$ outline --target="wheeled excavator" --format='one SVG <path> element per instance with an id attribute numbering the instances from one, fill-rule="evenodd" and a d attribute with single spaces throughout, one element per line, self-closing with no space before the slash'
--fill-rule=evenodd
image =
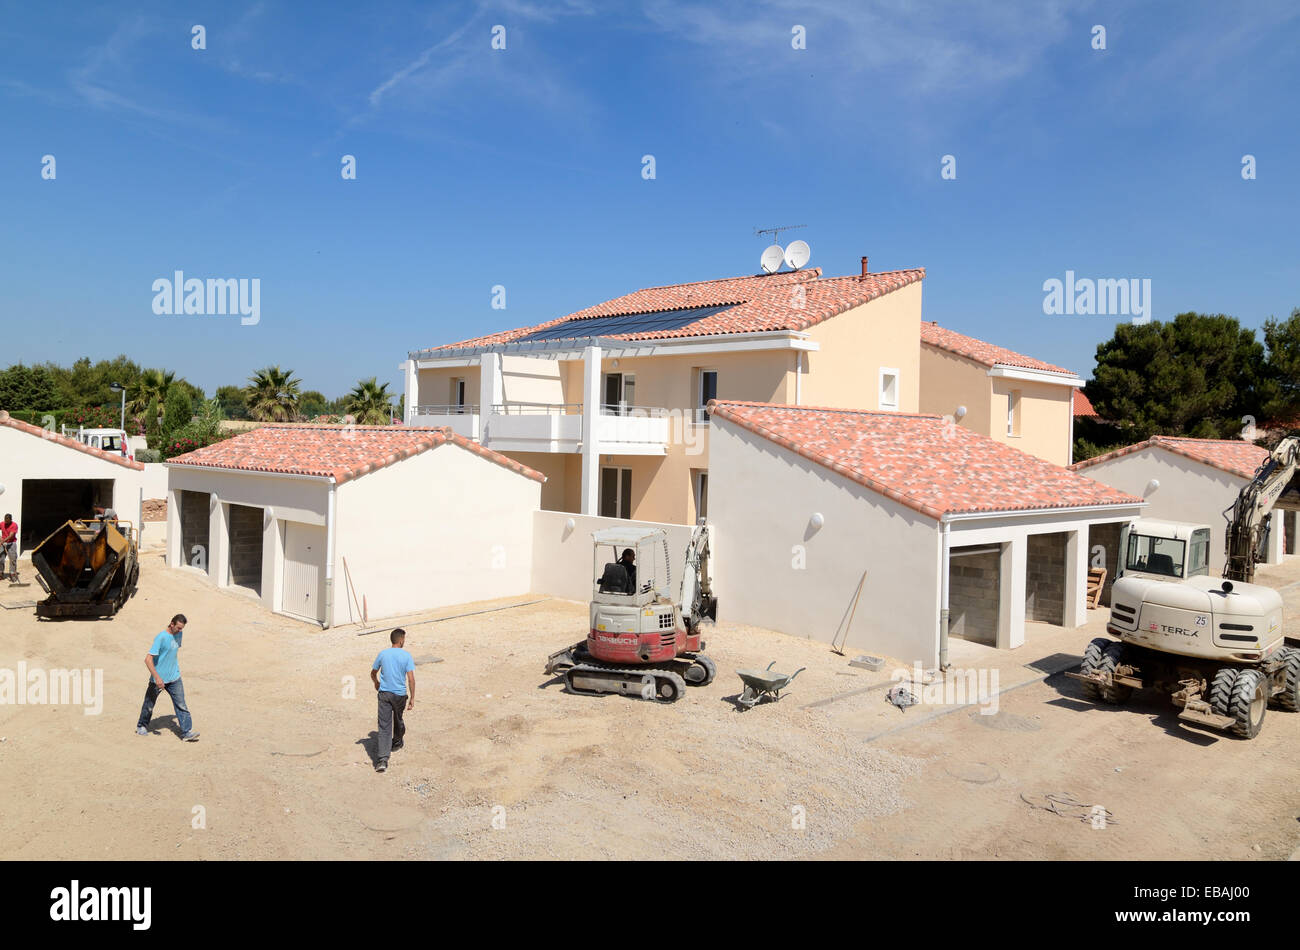
<path id="1" fill-rule="evenodd" d="M 1273 510 L 1300 510 L 1300 438 L 1293 434 L 1280 441 L 1224 514 L 1228 521 L 1225 546 L 1226 560 L 1222 581 L 1204 575 L 1169 581 L 1142 575 L 1122 576 L 1113 584 L 1107 633 L 1117 639 L 1097 638 L 1088 645 L 1079 673 L 1066 674 L 1083 682 L 1086 694 L 1111 704 L 1124 703 L 1135 689 L 1154 688 L 1170 693 L 1183 721 L 1232 732 L 1247 739 L 1259 735 L 1270 702 L 1285 710 L 1300 711 L 1300 639 L 1284 634 L 1282 597 L 1275 589 L 1252 583 L 1257 563 L 1264 559 L 1268 537 L 1269 517 Z"/>

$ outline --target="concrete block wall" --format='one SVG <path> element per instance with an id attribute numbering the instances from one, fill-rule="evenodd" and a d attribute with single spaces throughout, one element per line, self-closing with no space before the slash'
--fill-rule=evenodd
<path id="1" fill-rule="evenodd" d="M 950 636 L 991 644 L 995 644 L 999 617 L 999 588 L 998 579 L 1000 552 L 996 550 L 980 554 L 959 555 L 960 548 L 950 552 L 949 625 Z"/>
<path id="2" fill-rule="evenodd" d="M 1025 620 L 1061 625 L 1064 619 L 1066 552 L 1067 535 L 1063 533 L 1030 535 L 1027 540 Z"/>

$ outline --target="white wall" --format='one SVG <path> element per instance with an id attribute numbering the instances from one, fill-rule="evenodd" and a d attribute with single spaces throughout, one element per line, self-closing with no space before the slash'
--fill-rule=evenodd
<path id="1" fill-rule="evenodd" d="M 714 573 L 720 618 L 829 642 L 846 618 L 863 571 L 869 572 L 846 641 L 849 649 L 884 654 L 909 663 L 917 660 L 930 667 L 938 661 L 939 523 L 715 416 L 710 436 L 709 518 L 718 528 Z M 811 531 L 810 518 L 817 511 L 826 519 L 821 530 Z"/>
<path id="2" fill-rule="evenodd" d="M 162 463 L 144 463 L 144 470 L 140 475 L 140 485 L 144 491 L 143 499 L 163 499 L 167 497 L 168 483 L 168 473 L 167 466 Z"/>
<path id="3" fill-rule="evenodd" d="M 1142 513 L 1143 517 L 1182 522 L 1209 524 L 1211 531 L 1210 558 L 1210 574 L 1221 574 L 1226 560 L 1225 547 L 1226 521 L 1222 512 L 1233 505 L 1241 489 L 1249 480 L 1211 467 L 1157 447 L 1149 447 L 1143 450 L 1080 469 L 1078 473 L 1119 489 L 1144 498 L 1150 503 Z M 1270 547 L 1268 563 L 1276 563 L 1279 547 L 1275 544 Z M 1273 524 L 1274 541 L 1281 533 L 1280 516 Z M 1154 477 L 1161 485 L 1153 492 L 1147 492 L 1147 485 Z"/>
<path id="4" fill-rule="evenodd" d="M 535 592 L 571 600 L 588 601 L 593 593 L 594 579 L 592 532 L 603 528 L 640 526 L 665 529 L 667 537 L 668 550 L 672 572 L 672 593 L 676 597 L 684 570 L 686 552 L 693 530 L 691 526 L 645 522 L 539 510 L 533 518 L 532 578 L 531 589 Z M 716 546 L 718 536 L 715 530 L 712 538 Z M 568 526 L 570 520 L 575 524 L 571 530 Z"/>
<path id="5" fill-rule="evenodd" d="M 280 525 L 286 520 L 325 525 L 328 505 L 328 483 L 321 479 L 309 479 L 253 473 L 204 470 L 173 465 L 168 470 L 167 564 L 180 566 L 187 560 L 181 556 L 181 543 L 179 491 L 194 491 L 209 496 L 209 541 L 206 556 L 206 576 L 213 585 L 224 586 L 229 583 L 228 546 L 228 505 L 237 504 L 263 508 L 263 570 L 261 603 L 272 611 L 280 606 L 280 576 L 283 533 Z"/>
<path id="6" fill-rule="evenodd" d="M 337 491 L 336 552 L 333 597 L 335 625 L 361 619 L 350 602 L 343 562 L 345 558 L 358 602 L 364 596 L 370 620 L 472 601 L 527 594 L 531 583 L 533 516 L 540 507 L 541 484 L 457 446 L 448 443 L 341 485 Z"/>
<path id="7" fill-rule="evenodd" d="M 0 425 L 0 483 L 5 489 L 0 496 L 0 518 L 6 512 L 11 513 L 16 521 L 22 522 L 22 479 L 96 479 L 114 481 L 113 506 L 122 519 L 134 522 L 138 519 L 139 500 L 142 472 L 56 442 Z"/>

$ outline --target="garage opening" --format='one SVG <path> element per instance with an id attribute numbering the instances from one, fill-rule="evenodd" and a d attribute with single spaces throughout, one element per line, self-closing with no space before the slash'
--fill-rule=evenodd
<path id="1" fill-rule="evenodd" d="M 326 544 L 326 527 L 294 522 L 285 522 L 282 610 L 286 613 L 320 622 L 324 621 L 324 608 L 323 587 Z"/>
<path id="2" fill-rule="evenodd" d="M 1284 554 L 1289 555 L 1293 555 L 1297 553 L 1296 548 L 1296 543 L 1297 511 L 1283 511 L 1284 547 Z"/>
<path id="3" fill-rule="evenodd" d="M 1000 573 L 1001 549 L 999 545 L 951 547 L 949 566 L 949 636 L 996 646 L 1000 599 Z"/>
<path id="4" fill-rule="evenodd" d="M 1090 525 L 1088 533 L 1088 569 L 1101 567 L 1106 573 L 1099 602 L 1100 606 L 1110 606 L 1111 589 L 1117 577 L 1120 564 L 1120 544 L 1123 521 Z"/>
<path id="5" fill-rule="evenodd" d="M 181 540 L 181 563 L 207 571 L 208 562 L 210 519 L 210 497 L 209 493 L 183 490 L 179 492 L 180 498 L 179 505 Z"/>
<path id="6" fill-rule="evenodd" d="M 229 508 L 229 529 L 230 543 L 229 564 L 230 584 L 252 590 L 260 596 L 262 584 L 263 508 L 231 504 Z"/>
<path id="7" fill-rule="evenodd" d="M 1065 608 L 1067 533 L 1060 532 L 1028 536 L 1025 592 L 1025 620 L 1063 625 Z"/>
<path id="8" fill-rule="evenodd" d="M 20 550 L 29 552 L 66 521 L 74 519 L 92 519 L 95 514 L 94 507 L 113 507 L 114 480 L 110 479 L 22 479 L 22 511 L 14 514 L 19 522 Z"/>

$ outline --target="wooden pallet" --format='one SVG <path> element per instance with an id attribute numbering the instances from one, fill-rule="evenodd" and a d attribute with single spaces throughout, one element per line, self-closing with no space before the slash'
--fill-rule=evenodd
<path id="1" fill-rule="evenodd" d="M 1094 609 L 1098 607 L 1104 586 L 1107 573 L 1105 568 L 1090 568 L 1088 572 L 1087 593 L 1087 606 Z"/>

